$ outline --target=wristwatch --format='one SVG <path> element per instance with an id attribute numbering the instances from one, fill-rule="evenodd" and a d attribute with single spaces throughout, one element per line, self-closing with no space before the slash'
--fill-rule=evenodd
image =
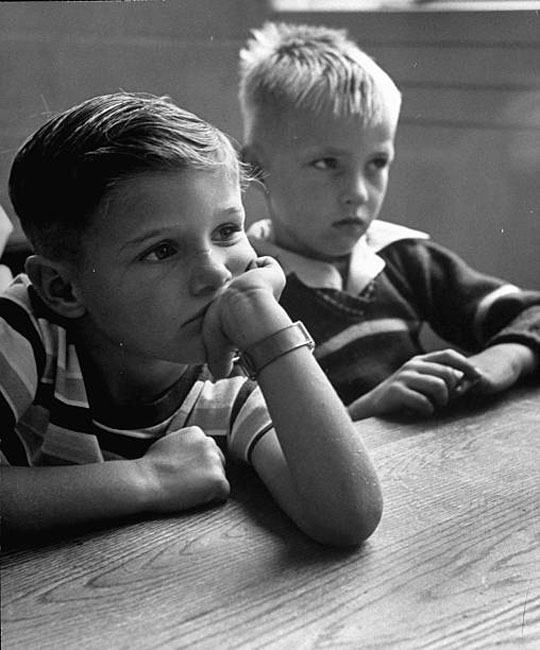
<path id="1" fill-rule="evenodd" d="M 311 352 L 314 348 L 315 344 L 307 329 L 300 320 L 257 342 L 239 353 L 237 359 L 239 364 L 250 379 L 255 379 L 263 368 L 278 358 L 296 349 L 306 346 Z"/>

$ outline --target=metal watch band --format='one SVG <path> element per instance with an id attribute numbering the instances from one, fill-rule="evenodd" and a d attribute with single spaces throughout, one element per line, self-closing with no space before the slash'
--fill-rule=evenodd
<path id="1" fill-rule="evenodd" d="M 248 376 L 252 379 L 255 379 L 263 368 L 278 358 L 298 348 L 306 346 L 312 351 L 315 346 L 313 339 L 301 321 L 297 321 L 260 341 L 250 346 L 244 351 L 239 353 L 238 360 L 240 365 Z"/>

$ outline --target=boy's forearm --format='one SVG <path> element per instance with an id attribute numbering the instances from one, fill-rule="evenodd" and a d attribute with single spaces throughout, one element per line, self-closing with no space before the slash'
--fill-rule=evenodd
<path id="1" fill-rule="evenodd" d="M 519 343 L 501 343 L 494 347 L 496 347 L 500 353 L 506 354 L 512 359 L 515 366 L 515 370 L 519 375 L 520 378 L 534 373 L 539 368 L 539 355 L 533 351 L 533 349 L 526 345 Z"/>
<path id="2" fill-rule="evenodd" d="M 320 529 L 321 534 L 315 536 L 324 538 L 327 533 L 339 543 L 356 543 L 369 536 L 376 526 L 381 515 L 382 501 L 378 479 L 360 437 L 345 408 L 318 364 L 307 348 L 303 347 L 280 357 L 261 370 L 258 380 L 264 394 L 293 481 L 305 512 L 314 529 Z"/>
<path id="3" fill-rule="evenodd" d="M 521 378 L 531 374 L 538 369 L 538 357 L 532 349 L 520 343 L 508 342 L 501 342 L 487 348 L 471 357 L 483 376 L 478 388 L 484 392 L 498 392 L 506 389 L 513 385 Z"/>
<path id="4" fill-rule="evenodd" d="M 2 467 L 2 526 L 4 534 L 13 535 L 43 531 L 66 526 L 73 527 L 136 514 L 145 511 L 145 490 L 135 463 L 131 461 L 111 461 L 106 463 L 48 467 Z"/>
<path id="5" fill-rule="evenodd" d="M 308 348 L 304 346 L 283 353 L 259 368 L 258 379 L 277 433 L 277 441 L 273 436 L 263 437 L 253 451 L 252 458 L 254 466 L 282 507 L 305 532 L 323 543 L 342 545 L 357 544 L 370 535 L 378 524 L 382 511 L 382 498 L 376 474 L 350 416 Z M 220 328 L 238 349 L 255 354 L 257 344 L 292 324 L 290 317 L 275 299 L 283 273 L 274 260 L 262 257 L 256 267 L 235 280 L 227 289 L 216 306 Z"/>

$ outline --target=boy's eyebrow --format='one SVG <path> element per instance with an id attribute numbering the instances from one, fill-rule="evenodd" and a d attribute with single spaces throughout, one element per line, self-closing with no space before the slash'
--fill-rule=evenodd
<path id="1" fill-rule="evenodd" d="M 322 153 L 337 154 L 342 153 L 346 149 L 336 147 L 332 145 L 322 144 L 317 144 L 315 145 L 310 145 L 305 147 L 305 152 L 307 153 L 318 154 Z"/>
<path id="2" fill-rule="evenodd" d="M 340 148 L 332 146 L 322 145 L 314 146 L 307 147 L 302 153 L 303 156 L 312 157 L 320 157 L 348 155 L 354 155 L 354 152 L 352 152 L 346 148 Z M 391 146 L 382 146 L 374 149 L 370 155 L 393 155 L 395 149 Z"/>
<path id="3" fill-rule="evenodd" d="M 127 248 L 133 248 L 148 240 L 166 235 L 170 236 L 173 232 L 178 233 L 178 223 L 167 226 L 164 226 L 145 231 L 139 235 L 135 236 L 122 244 L 120 249 L 122 251 Z M 229 216 L 241 217 L 242 221 L 245 219 L 245 214 L 244 210 L 238 207 L 233 206 L 220 211 L 220 215 L 224 217 Z"/>
<path id="4" fill-rule="evenodd" d="M 171 233 L 172 227 L 161 227 L 163 228 L 158 228 L 147 231 L 144 232 L 123 243 L 119 250 L 123 250 L 127 248 L 131 248 L 141 244 L 145 241 L 152 238 L 162 236 L 167 233 Z"/>

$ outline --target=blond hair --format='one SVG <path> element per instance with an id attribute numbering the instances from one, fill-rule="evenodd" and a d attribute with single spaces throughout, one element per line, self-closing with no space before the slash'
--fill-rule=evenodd
<path id="1" fill-rule="evenodd" d="M 365 124 L 378 123 L 389 109 L 393 111 L 397 120 L 401 103 L 401 93 L 387 73 L 349 38 L 346 31 L 317 26 L 267 22 L 261 29 L 252 30 L 252 35 L 240 53 L 240 80 L 239 99 L 244 122 L 244 144 L 251 144 L 253 128 L 259 114 L 265 108 L 284 108 L 301 109 L 316 113 L 330 111 L 337 116 L 358 115 Z"/>

